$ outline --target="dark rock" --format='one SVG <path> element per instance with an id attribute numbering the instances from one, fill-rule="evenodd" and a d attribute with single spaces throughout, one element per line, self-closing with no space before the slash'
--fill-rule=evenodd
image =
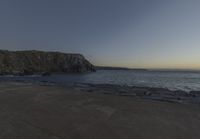
<path id="1" fill-rule="evenodd" d="M 142 89 L 138 88 L 140 89 L 134 89 L 133 92 L 138 96 L 144 96 L 150 93 L 149 92 L 147 89 Z"/>
<path id="2" fill-rule="evenodd" d="M 189 95 L 187 92 L 179 90 L 175 90 L 177 91 L 173 91 L 174 96 L 184 96 L 188 97 Z"/>
<path id="3" fill-rule="evenodd" d="M 33 75 L 34 73 L 34 71 L 29 69 L 24 69 L 21 74 L 26 75 Z"/>
<path id="4" fill-rule="evenodd" d="M 19 76 L 25 75 L 29 75 L 41 73 L 67 73 L 71 72 L 76 73 L 92 71 L 92 72 L 96 70 L 95 69 L 93 65 L 88 61 L 80 54 L 68 54 L 56 52 L 52 52 L 32 51 L 6 51 L 0 50 L 0 74 L 2 75 L 6 75 L 10 74 L 15 75 L 21 75 Z"/>
<path id="5" fill-rule="evenodd" d="M 49 72 L 46 72 L 42 73 L 42 76 L 50 76 L 52 74 Z"/>
<path id="6" fill-rule="evenodd" d="M 193 97 L 200 97 L 200 91 L 190 91 L 190 93 L 189 94 Z"/>

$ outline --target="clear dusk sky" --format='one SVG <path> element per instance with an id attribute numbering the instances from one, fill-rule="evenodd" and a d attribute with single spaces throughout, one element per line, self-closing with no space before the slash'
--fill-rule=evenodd
<path id="1" fill-rule="evenodd" d="M 0 49 L 15 50 L 33 50 L 58 51 L 70 53 L 81 53 L 95 65 L 118 66 L 136 68 L 173 68 L 196 69 L 200 69 L 200 0 L 0 0 Z"/>

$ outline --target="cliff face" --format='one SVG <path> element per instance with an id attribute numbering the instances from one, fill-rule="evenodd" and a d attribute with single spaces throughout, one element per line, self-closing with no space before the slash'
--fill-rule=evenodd
<path id="1" fill-rule="evenodd" d="M 95 70 L 94 66 L 81 55 L 79 54 L 68 54 L 56 52 L 52 52 L 32 51 L 6 51 L 0 50 L 0 74 L 18 74 L 23 75 L 41 73 L 56 73 L 54 72 L 63 73 L 74 72 L 78 73 L 80 72 L 95 71 Z"/>

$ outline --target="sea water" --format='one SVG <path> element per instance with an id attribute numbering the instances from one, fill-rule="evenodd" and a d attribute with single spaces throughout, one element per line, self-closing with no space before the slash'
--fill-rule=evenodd
<path id="1" fill-rule="evenodd" d="M 75 83 L 79 83 L 100 84 L 107 84 L 124 85 L 131 86 L 148 87 L 152 87 L 167 88 L 171 90 L 195 91 L 200 91 L 200 72 L 194 71 L 168 71 L 148 70 L 98 70 L 97 72 L 80 74 L 59 74 L 48 76 L 23 76 L 19 77 L 13 76 L 0 76 L 0 81 L 9 80 L 19 81 L 38 82 L 42 81 L 43 82 L 51 82 L 64 85 Z"/>

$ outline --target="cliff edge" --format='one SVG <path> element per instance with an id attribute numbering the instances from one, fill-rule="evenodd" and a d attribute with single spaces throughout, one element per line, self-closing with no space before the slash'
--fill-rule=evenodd
<path id="1" fill-rule="evenodd" d="M 0 74 L 2 75 L 6 75 L 10 74 L 15 75 L 28 75 L 32 74 L 53 73 L 71 73 L 69 72 L 75 73 L 79 73 L 91 71 L 95 71 L 95 67 L 87 60 L 80 54 L 69 54 L 57 52 L 52 52 L 34 51 L 36 50 L 30 51 L 10 51 L 0 50 Z"/>

